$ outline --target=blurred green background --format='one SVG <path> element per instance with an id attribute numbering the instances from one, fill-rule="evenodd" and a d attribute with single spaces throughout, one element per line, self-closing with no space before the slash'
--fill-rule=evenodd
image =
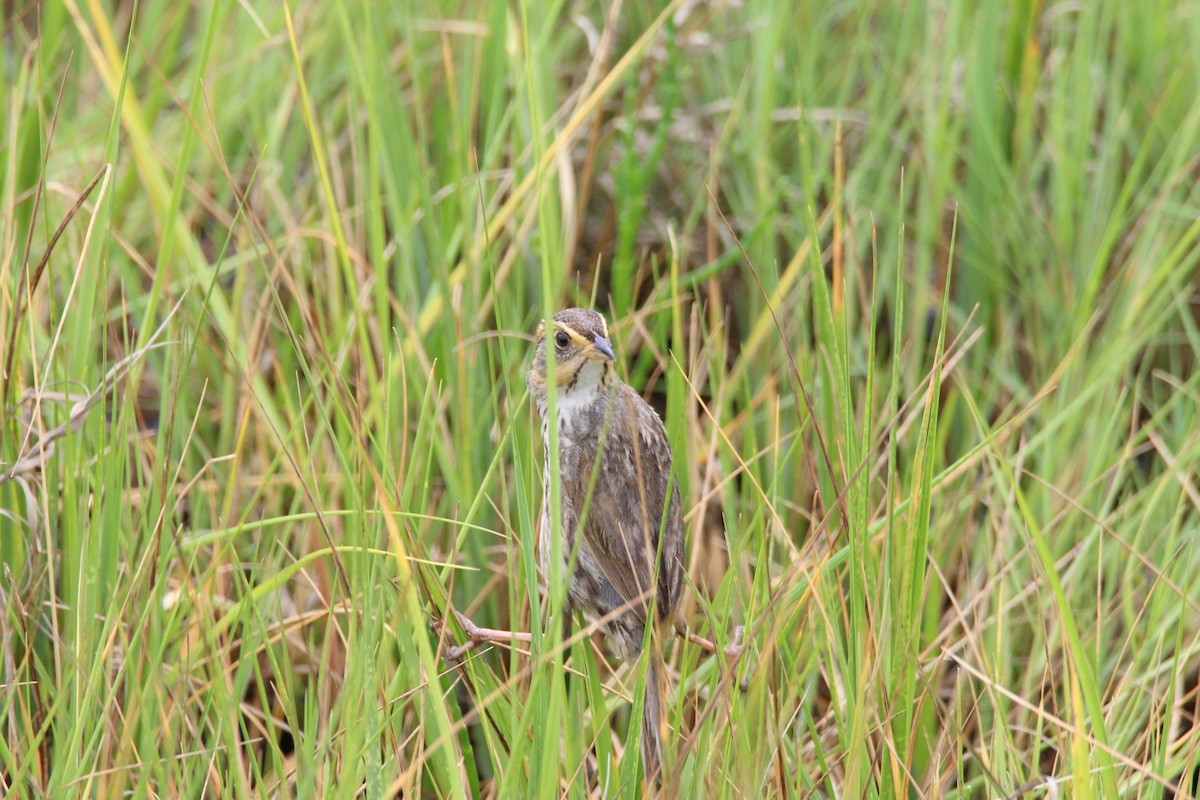
<path id="1" fill-rule="evenodd" d="M 307 797 L 640 796 L 637 753 L 627 723 L 641 672 L 610 657 L 601 636 L 545 629 L 534 547 L 541 496 L 541 436 L 523 384 L 537 322 L 564 305 L 594 306 L 609 318 L 621 375 L 665 415 L 688 527 L 688 624 L 725 644 L 745 624 L 747 649 L 735 661 L 671 644 L 664 794 L 691 797 L 1194 797 L 1200 760 L 1200 458 L 1197 265 L 1200 260 L 1200 6 L 1193 2 L 801 2 L 757 0 L 265 3 L 252 0 L 191 3 L 7 0 L 0 60 L 0 590 L 0 792 L 16 797 Z M 480 647 L 462 664 L 441 657 L 462 635 L 450 605 L 482 624 L 535 631 L 532 648 Z"/>

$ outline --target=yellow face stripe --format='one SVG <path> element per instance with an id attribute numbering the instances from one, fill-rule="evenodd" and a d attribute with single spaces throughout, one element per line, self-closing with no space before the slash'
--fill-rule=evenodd
<path id="1" fill-rule="evenodd" d="M 564 388 L 572 382 L 579 368 L 578 357 L 574 359 L 555 358 L 555 382 L 558 387 Z M 577 346 L 583 346 L 589 344 L 586 340 L 570 327 L 562 323 L 555 322 L 555 331 L 561 331 L 567 334 Z"/>
<path id="2" fill-rule="evenodd" d="M 565 323 L 554 321 L 554 329 L 556 333 L 560 331 L 567 334 L 575 345 L 582 350 L 571 357 L 555 357 L 555 382 L 558 387 L 564 388 L 570 385 L 575 378 L 588 351 L 595 348 L 594 343 Z M 539 326 L 537 335 L 539 340 L 544 339 L 546 332 L 546 326 L 544 320 Z"/>
<path id="3" fill-rule="evenodd" d="M 568 334 L 577 345 L 592 345 L 591 340 L 582 335 L 565 323 L 556 321 L 553 323 L 556 332 L 560 330 Z M 546 335 L 546 326 L 545 319 L 539 323 L 535 338 L 539 340 L 543 339 Z M 607 340 L 608 336 L 607 322 L 601 317 L 602 330 L 600 335 Z"/>
<path id="4" fill-rule="evenodd" d="M 568 334 L 576 345 L 583 346 L 589 346 L 592 344 L 590 341 L 570 327 L 563 323 L 555 323 L 556 330 L 564 332 Z"/>
<path id="5" fill-rule="evenodd" d="M 576 345 L 583 346 L 592 346 L 591 340 L 585 337 L 569 326 L 564 323 L 555 321 L 554 326 L 556 332 L 561 331 L 569 335 Z M 536 333 L 536 339 L 540 341 L 546 336 L 546 323 L 544 321 L 540 323 Z"/>

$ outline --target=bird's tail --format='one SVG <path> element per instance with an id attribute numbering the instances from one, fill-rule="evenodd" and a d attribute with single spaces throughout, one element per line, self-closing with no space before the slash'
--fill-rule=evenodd
<path id="1" fill-rule="evenodd" d="M 661 699 L 660 656 L 651 653 L 649 666 L 646 674 L 641 735 L 641 747 L 646 783 L 653 788 L 661 779 L 663 709 Z"/>

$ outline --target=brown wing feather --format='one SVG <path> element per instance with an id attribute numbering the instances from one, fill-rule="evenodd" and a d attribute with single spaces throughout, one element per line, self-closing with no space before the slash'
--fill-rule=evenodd
<path id="1" fill-rule="evenodd" d="M 630 388 L 623 385 L 600 460 L 599 472 L 583 531 L 582 546 L 591 551 L 604 576 L 625 603 L 631 603 L 645 619 L 646 596 L 656 588 L 658 613 L 663 620 L 673 613 L 678 602 L 682 581 L 683 530 L 678 487 L 670 480 L 671 454 L 664 426 L 655 411 Z M 665 535 L 657 584 L 655 588 L 653 560 L 657 552 L 660 529 Z M 671 489 L 668 515 L 663 528 L 663 512 L 669 485 Z"/>

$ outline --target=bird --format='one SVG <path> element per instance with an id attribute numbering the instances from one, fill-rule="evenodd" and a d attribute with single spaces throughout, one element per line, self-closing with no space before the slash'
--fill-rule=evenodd
<path id="1" fill-rule="evenodd" d="M 656 624 L 655 631 L 667 631 L 678 610 L 684 575 L 684 532 L 678 481 L 672 478 L 673 457 L 663 421 L 641 395 L 616 375 L 616 360 L 604 316 L 590 309 L 566 308 L 538 327 L 534 357 L 526 381 L 539 413 L 546 457 L 543 473 L 543 502 L 538 539 L 539 563 L 545 581 L 556 574 L 566 575 L 566 620 L 574 607 L 595 619 L 618 656 L 629 660 L 641 655 L 647 625 Z M 660 779 L 663 717 L 662 688 L 665 668 L 659 647 L 652 647 L 644 692 L 641 746 L 645 778 L 651 786 Z M 558 438 L 561 548 L 555 549 L 553 539 L 549 386 L 555 385 Z M 563 569 L 557 574 L 551 562 L 554 552 L 562 553 Z"/>

